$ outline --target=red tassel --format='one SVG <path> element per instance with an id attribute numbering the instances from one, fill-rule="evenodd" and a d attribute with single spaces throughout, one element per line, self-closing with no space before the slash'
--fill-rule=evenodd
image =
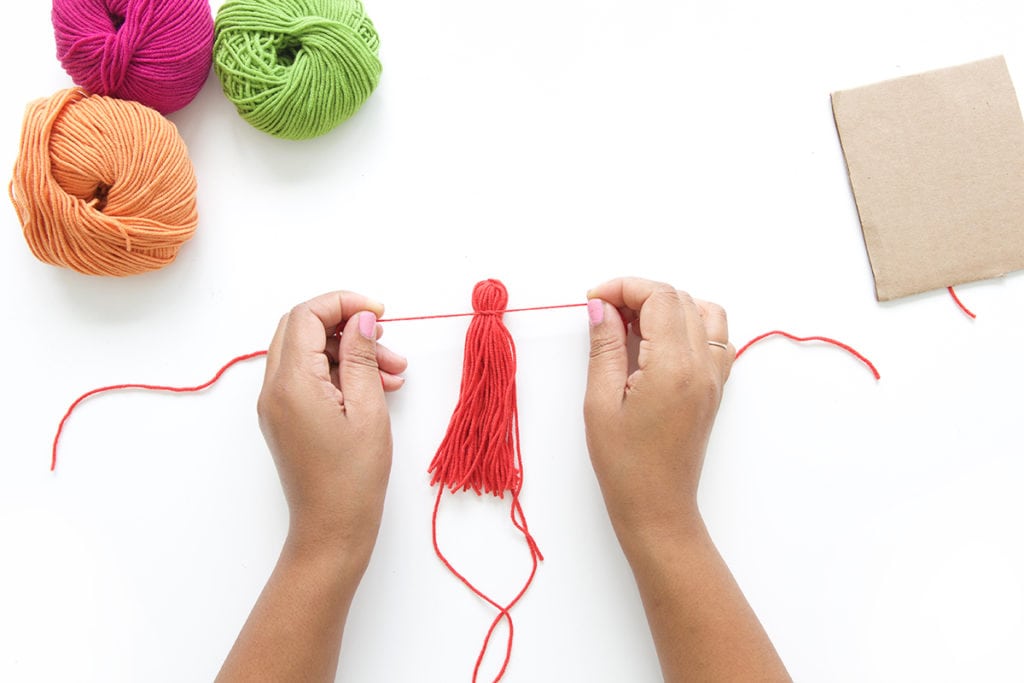
<path id="1" fill-rule="evenodd" d="M 514 342 L 502 319 L 507 307 L 508 292 L 499 280 L 489 279 L 475 285 L 472 300 L 474 314 L 467 332 L 460 395 L 446 434 L 430 466 L 431 485 L 439 485 L 432 520 L 433 545 L 439 560 L 469 589 L 498 610 L 485 637 L 474 668 L 473 679 L 475 683 L 492 634 L 500 621 L 505 618 L 509 628 L 504 661 L 494 681 L 501 680 L 510 661 L 514 628 L 509 611 L 522 597 L 532 582 L 542 555 L 529 531 L 519 499 L 523 481 L 522 458 L 519 443 L 515 374 L 516 370 L 516 355 Z M 446 488 L 452 492 L 473 490 L 478 496 L 488 493 L 503 499 L 506 491 L 511 494 L 510 517 L 513 524 L 524 536 L 531 554 L 531 571 L 522 588 L 505 606 L 486 595 L 455 569 L 441 551 L 437 538 L 437 516 L 442 496 Z"/>
<path id="2" fill-rule="evenodd" d="M 515 381 L 516 359 L 514 342 L 502 319 L 507 303 L 507 290 L 498 280 L 486 280 L 475 285 L 472 299 L 474 314 L 466 335 L 460 395 L 446 434 L 429 468 L 432 475 L 431 486 L 439 483 L 453 491 L 473 489 L 478 495 L 484 492 L 503 497 L 504 492 L 518 488 L 521 476 L 515 456 L 515 446 L 518 442 Z"/>

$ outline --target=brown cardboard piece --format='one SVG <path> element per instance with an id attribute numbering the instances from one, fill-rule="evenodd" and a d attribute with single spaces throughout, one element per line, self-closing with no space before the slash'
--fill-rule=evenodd
<path id="1" fill-rule="evenodd" d="M 1024 122 L 1004 58 L 998 57 L 960 66 L 938 70 L 832 94 L 832 105 L 874 277 L 879 302 L 930 290 L 993 277 L 1024 268 Z"/>

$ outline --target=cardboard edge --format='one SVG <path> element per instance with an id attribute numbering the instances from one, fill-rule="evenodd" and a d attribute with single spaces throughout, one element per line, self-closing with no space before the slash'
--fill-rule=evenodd
<path id="1" fill-rule="evenodd" d="M 1022 115 L 1020 104 L 1020 99 L 1016 87 L 1014 83 L 1013 76 L 1005 59 L 1005 55 L 999 55 L 991 59 L 995 60 L 999 60 L 1006 74 L 1016 107 L 1017 114 L 1021 119 L 1022 125 L 1024 125 L 1024 115 Z"/>
<path id="2" fill-rule="evenodd" d="M 958 64 L 936 67 L 917 72 L 892 77 L 877 81 L 841 89 L 832 93 L 833 95 L 886 85 L 921 77 L 927 77 L 942 72 L 976 65 L 988 62 L 1001 61 L 1008 72 L 1004 54 L 997 54 L 976 59 Z"/>
<path id="3" fill-rule="evenodd" d="M 872 280 L 876 301 L 888 300 L 882 296 L 878 286 L 878 279 L 865 236 L 863 218 L 854 185 L 849 162 L 847 155 L 839 122 L 838 101 L 842 96 L 843 91 L 833 91 L 830 95 L 830 102 L 833 115 L 833 122 L 841 151 L 846 172 L 846 179 L 857 214 L 859 231 L 872 275 Z"/>

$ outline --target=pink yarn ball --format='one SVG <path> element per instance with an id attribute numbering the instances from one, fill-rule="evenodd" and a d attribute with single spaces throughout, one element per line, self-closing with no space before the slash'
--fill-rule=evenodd
<path id="1" fill-rule="evenodd" d="M 91 92 L 139 102 L 166 114 L 182 108 L 194 98 L 206 80 L 211 65 L 214 30 L 212 13 L 207 0 L 53 0 L 52 16 L 59 60 L 74 82 Z"/>

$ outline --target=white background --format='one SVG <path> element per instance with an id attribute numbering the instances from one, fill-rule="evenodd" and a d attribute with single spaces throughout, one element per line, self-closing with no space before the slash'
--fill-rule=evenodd
<path id="1" fill-rule="evenodd" d="M 189 145 L 199 182 L 200 229 L 172 267 L 123 280 L 87 277 L 38 263 L 25 245 L 13 209 L 0 210 L 0 344 L 4 369 L 0 463 L 0 679 L 23 681 L 180 681 L 212 679 L 275 561 L 286 526 L 285 503 L 254 417 L 263 361 L 241 365 L 203 396 L 110 394 L 85 403 L 69 422 L 56 474 L 48 471 L 50 438 L 69 401 L 88 388 L 116 382 L 199 383 L 231 356 L 265 347 L 280 314 L 304 298 L 339 287 L 382 299 L 393 316 L 465 311 L 474 281 L 495 276 L 508 284 L 512 307 L 583 301 L 588 286 L 624 273 L 663 279 L 727 307 L 736 345 L 770 328 L 839 337 L 877 362 L 881 382 L 842 352 L 774 339 L 754 348 L 735 366 L 711 443 L 700 496 L 712 534 L 795 678 L 804 681 L 995 681 L 1024 679 L 1024 473 L 1020 405 L 1023 282 L 1019 274 L 958 289 L 979 319 L 968 321 L 943 290 L 879 306 L 830 112 L 830 91 L 1004 53 L 1018 84 L 1024 83 L 1024 14 L 1017 3 L 870 0 L 853 3 L 553 0 L 543 3 L 374 1 L 367 8 L 381 35 L 382 82 L 358 115 L 325 137 L 303 142 L 276 140 L 247 126 L 225 99 L 213 74 L 194 103 L 172 117 Z M 588 340 L 583 309 L 509 315 L 520 353 L 520 411 L 526 478 L 522 504 L 547 560 L 515 615 L 516 641 L 507 681 L 657 681 L 661 678 L 631 575 L 611 532 L 585 450 L 581 412 Z M 425 472 L 456 400 L 466 319 L 388 325 L 384 340 L 410 360 L 406 389 L 391 398 L 396 455 L 378 547 L 349 615 L 339 681 L 466 681 L 492 613 L 447 573 L 432 554 L 428 527 L 433 496 Z M 505 517 L 505 503 L 462 495 L 444 501 L 441 538 L 455 562 L 488 592 L 511 597 L 527 573 L 529 554 Z M 6 6 L 8 67 L 0 119 L 0 159 L 15 160 L 24 103 L 71 84 L 55 58 L 48 2 Z"/>

